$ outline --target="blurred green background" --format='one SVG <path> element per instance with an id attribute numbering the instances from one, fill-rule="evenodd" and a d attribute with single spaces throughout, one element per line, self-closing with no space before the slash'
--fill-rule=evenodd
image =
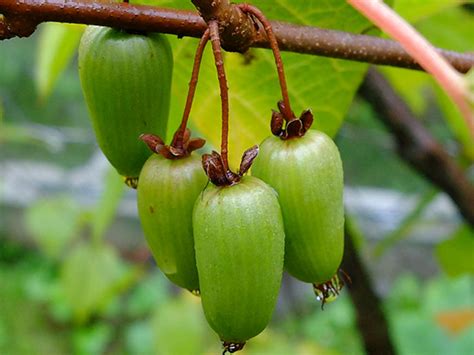
<path id="1" fill-rule="evenodd" d="M 135 192 L 127 189 L 98 150 L 84 104 L 77 73 L 76 50 L 83 27 L 44 23 L 31 38 L 0 41 L 0 354 L 220 354 L 220 342 L 204 320 L 199 299 L 172 286 L 157 269 L 149 255 L 136 215 Z M 358 250 L 369 269 L 376 292 L 381 296 L 392 339 L 399 354 L 474 354 L 474 297 L 473 293 L 474 231 L 463 223 L 451 201 L 397 157 L 391 137 L 365 102 L 354 96 L 367 65 L 295 54 L 285 54 L 290 90 L 296 111 L 312 106 L 318 127 L 333 135 L 341 151 L 345 172 L 347 212 L 359 231 Z M 355 321 L 355 310 L 346 291 L 322 311 L 309 286 L 285 275 L 276 313 L 269 328 L 247 344 L 244 354 L 364 354 L 364 349 Z M 270 51 L 251 50 L 250 60 L 238 54 L 225 53 L 231 94 L 231 158 L 236 162 L 243 150 L 268 135 L 269 114 L 279 97 Z M 381 69 L 429 129 L 472 175 L 473 144 L 458 113 L 426 74 L 406 70 L 385 68 Z M 459 51 L 472 51 L 473 12 L 462 1 L 448 0 L 425 1 L 399 0 L 393 5 L 436 45 Z M 307 1 L 277 1 L 274 5 L 254 0 L 272 18 L 355 32 L 374 30 L 342 0 L 331 2 Z M 219 144 L 219 116 L 218 89 L 210 52 L 206 52 L 196 101 L 191 117 L 193 131 L 207 138 L 214 147 Z M 175 60 L 170 133 L 175 129 L 181 116 L 196 39 L 181 39 L 172 38 Z M 186 1 L 154 1 L 158 5 L 192 8 Z"/>

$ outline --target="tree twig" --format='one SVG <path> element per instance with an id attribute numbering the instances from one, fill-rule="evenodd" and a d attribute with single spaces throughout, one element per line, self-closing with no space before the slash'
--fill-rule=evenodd
<path id="1" fill-rule="evenodd" d="M 430 181 L 448 194 L 456 205 L 464 218 L 470 225 L 474 227 L 474 188 L 467 178 L 462 170 L 445 150 L 422 125 L 404 101 L 398 96 L 385 78 L 373 68 L 368 71 L 366 77 L 360 88 L 359 92 L 366 101 L 371 104 L 378 114 L 377 116 L 392 133 L 396 141 L 399 155 Z"/>
<path id="2" fill-rule="evenodd" d="M 138 31 L 159 32 L 200 38 L 207 27 L 205 21 L 195 12 L 129 4 L 74 1 L 0 0 L 0 12 L 6 17 L 3 21 L 0 17 L 0 39 L 31 35 L 38 24 L 48 21 L 100 25 Z M 271 21 L 272 26 L 281 50 L 331 57 L 382 65 L 388 65 L 420 70 L 418 65 L 396 42 L 371 36 L 354 34 L 340 31 L 321 29 L 316 27 L 296 25 L 282 22 Z M 224 38 L 224 49 L 242 51 L 250 46 L 268 48 L 268 40 L 264 33 L 253 32 L 250 41 L 245 40 L 245 45 L 237 46 L 233 48 L 232 44 L 240 43 L 242 32 L 248 33 L 248 26 L 253 26 L 246 16 L 244 23 L 237 16 L 227 20 L 229 29 L 234 29 L 233 39 Z M 458 71 L 465 73 L 474 65 L 474 54 L 449 51 L 437 49 Z M 236 25 L 240 31 L 235 31 Z"/>
<path id="3" fill-rule="evenodd" d="M 344 257 L 342 265 L 342 269 L 349 273 L 351 278 L 352 282 L 347 285 L 356 313 L 356 319 L 359 330 L 361 334 L 367 355 L 390 355 L 395 354 L 395 349 L 390 337 L 388 324 L 382 309 L 380 299 L 375 293 L 371 284 L 370 277 L 355 247 L 353 240 L 353 232 L 347 218 L 346 217 Z"/>

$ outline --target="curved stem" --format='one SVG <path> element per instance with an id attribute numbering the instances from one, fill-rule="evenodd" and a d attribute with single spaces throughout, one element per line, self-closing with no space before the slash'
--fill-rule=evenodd
<path id="1" fill-rule="evenodd" d="M 271 24 L 262 12 L 257 8 L 249 4 L 238 4 L 239 8 L 246 13 L 249 13 L 257 18 L 263 25 L 265 30 L 274 56 L 278 74 L 284 106 L 284 115 L 287 122 L 295 117 L 291 108 L 287 85 L 284 70 L 284 66 L 282 61 L 281 54 L 279 48 L 278 42 L 272 28 Z"/>
<path id="2" fill-rule="evenodd" d="M 209 21 L 210 38 L 214 55 L 216 68 L 217 69 L 220 91 L 222 111 L 222 125 L 221 148 L 221 155 L 224 171 L 229 171 L 228 160 L 228 136 L 229 114 L 229 103 L 227 82 L 225 72 L 221 48 L 218 24 L 216 20 Z"/>
<path id="3" fill-rule="evenodd" d="M 199 71 L 201 63 L 204 50 L 207 43 L 209 39 L 209 29 L 207 29 L 201 38 L 196 50 L 192 72 L 191 79 L 189 83 L 189 88 L 185 106 L 180 126 L 176 132 L 173 140 L 172 145 L 178 148 L 182 148 L 184 135 L 192 106 L 193 101 L 197 85 L 199 75 Z"/>
<path id="4" fill-rule="evenodd" d="M 467 86 L 462 75 L 453 68 L 436 50 L 433 46 L 402 18 L 389 7 L 379 0 L 347 0 L 350 4 L 384 31 L 398 41 L 411 56 L 417 60 L 419 64 L 437 80 L 439 84 L 446 92 L 457 106 L 464 118 L 471 135 L 474 137 L 474 115 L 467 99 Z"/>

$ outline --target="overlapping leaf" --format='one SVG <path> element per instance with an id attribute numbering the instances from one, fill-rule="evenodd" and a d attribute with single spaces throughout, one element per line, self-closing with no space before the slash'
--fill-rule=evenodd
<path id="1" fill-rule="evenodd" d="M 41 99 L 45 99 L 51 92 L 58 78 L 70 62 L 74 55 L 84 28 L 85 26 L 80 25 L 53 23 L 47 23 L 42 25 L 38 43 L 35 78 L 38 94 Z"/>

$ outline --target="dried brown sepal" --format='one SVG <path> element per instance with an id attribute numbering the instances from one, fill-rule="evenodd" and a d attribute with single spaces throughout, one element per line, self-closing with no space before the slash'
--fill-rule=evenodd
<path id="1" fill-rule="evenodd" d="M 308 110 L 303 111 L 301 115 L 300 114 L 300 119 L 303 125 L 303 129 L 304 133 L 309 130 L 312 125 L 314 119 L 313 116 L 312 112 L 310 109 L 306 109 Z"/>
<path id="2" fill-rule="evenodd" d="M 273 110 L 272 111 L 272 116 L 271 123 L 270 125 L 272 134 L 276 136 L 280 136 L 283 131 L 283 126 L 284 120 L 283 116 L 280 112 Z"/>
<path id="3" fill-rule="evenodd" d="M 187 146 L 184 148 L 190 153 L 198 149 L 202 148 L 205 144 L 206 143 L 205 139 L 199 138 L 194 138 L 189 140 Z"/>
<path id="4" fill-rule="evenodd" d="M 124 182 L 128 187 L 135 189 L 137 189 L 138 185 L 138 177 L 125 177 Z"/>
<path id="5" fill-rule="evenodd" d="M 204 154 L 202 157 L 202 164 L 205 172 L 211 182 L 217 186 L 222 186 L 229 185 L 223 163 L 220 154 L 214 151 L 210 154 Z"/>
<path id="6" fill-rule="evenodd" d="M 255 145 L 245 151 L 242 157 L 242 158 L 239 170 L 239 175 L 242 176 L 249 170 L 254 160 L 257 156 L 259 152 L 259 146 Z"/>
<path id="7" fill-rule="evenodd" d="M 165 145 L 163 141 L 160 137 L 153 134 L 141 134 L 139 138 L 147 145 L 152 152 L 156 153 L 158 152 L 158 148 L 157 147 L 161 145 Z"/>
<path id="8" fill-rule="evenodd" d="M 287 123 L 285 131 L 285 137 L 286 139 L 295 137 L 299 137 L 302 136 L 303 123 L 299 119 L 295 119 Z"/>
<path id="9" fill-rule="evenodd" d="M 201 295 L 200 290 L 198 289 L 194 289 L 196 290 L 190 290 L 190 293 L 195 296 L 198 297 L 202 296 Z"/>
<path id="10" fill-rule="evenodd" d="M 277 103 L 280 112 L 272 110 L 271 128 L 272 134 L 284 140 L 293 138 L 298 137 L 302 137 L 310 128 L 313 122 L 313 115 L 310 109 L 308 109 L 302 112 L 299 118 L 294 117 L 290 118 L 286 117 L 284 113 L 285 111 L 285 106 L 282 100 Z M 294 115 L 293 111 L 292 113 L 293 117 Z M 286 122 L 286 125 L 283 124 Z"/>
<path id="11" fill-rule="evenodd" d="M 210 181 L 217 186 L 228 186 L 233 185 L 239 182 L 241 178 L 250 168 L 259 151 L 257 144 L 244 152 L 239 169 L 239 173 L 235 173 L 229 169 L 225 169 L 225 167 L 221 156 L 218 152 L 214 151 L 210 154 L 204 154 L 202 157 L 202 162 L 203 168 Z"/>
<path id="12" fill-rule="evenodd" d="M 183 156 L 185 153 L 184 149 L 182 148 L 177 148 L 171 145 L 167 147 L 167 149 L 172 156 L 173 157 Z"/>
<path id="13" fill-rule="evenodd" d="M 335 275 L 329 280 L 323 283 L 319 284 L 313 284 L 313 289 L 316 296 L 317 300 L 321 301 L 321 309 L 323 310 L 325 304 L 333 301 L 339 296 L 340 292 L 345 285 L 352 282 L 351 279 L 347 273 L 340 268 Z"/>
<path id="14" fill-rule="evenodd" d="M 191 139 L 191 131 L 187 129 L 183 132 L 176 132 L 171 145 L 165 145 L 161 138 L 153 134 L 142 134 L 140 137 L 154 153 L 160 154 L 167 159 L 179 159 L 190 155 L 193 151 L 202 148 L 206 141 L 201 138 L 195 138 Z"/>
<path id="15" fill-rule="evenodd" d="M 229 353 L 233 353 L 235 352 L 243 349 L 245 345 L 245 342 L 241 343 L 229 342 L 224 341 L 223 344 L 224 350 L 222 354 L 224 355 L 228 352 Z"/>

